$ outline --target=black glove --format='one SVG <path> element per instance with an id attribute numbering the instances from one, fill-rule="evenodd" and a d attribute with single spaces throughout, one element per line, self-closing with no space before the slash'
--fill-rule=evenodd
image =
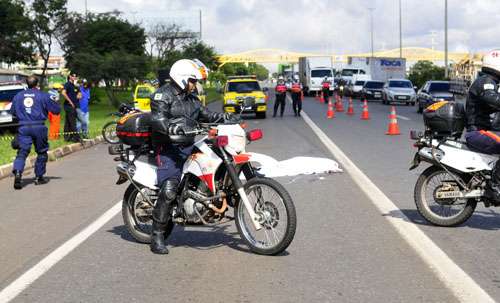
<path id="1" fill-rule="evenodd" d="M 168 129 L 169 135 L 184 135 L 185 133 L 185 131 L 183 127 L 177 124 L 170 124 Z"/>

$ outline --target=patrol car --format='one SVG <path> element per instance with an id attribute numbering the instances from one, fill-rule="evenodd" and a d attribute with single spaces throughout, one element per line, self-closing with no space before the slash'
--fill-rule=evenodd
<path id="1" fill-rule="evenodd" d="M 12 105 L 12 100 L 16 94 L 26 89 L 25 85 L 18 82 L 5 82 L 0 84 L 0 126 L 6 126 L 16 123 L 15 119 L 9 112 Z M 0 131 L 2 130 L 0 127 Z"/>
<path id="2" fill-rule="evenodd" d="M 224 89 L 224 96 L 223 111 L 230 113 L 255 113 L 258 118 L 266 118 L 267 102 L 267 97 L 261 88 L 255 76 L 234 76 L 229 77 Z"/>

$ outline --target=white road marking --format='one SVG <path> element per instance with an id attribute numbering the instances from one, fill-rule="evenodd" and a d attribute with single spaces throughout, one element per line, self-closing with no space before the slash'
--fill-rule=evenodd
<path id="1" fill-rule="evenodd" d="M 412 119 L 409 118 L 401 115 L 397 115 L 396 114 L 397 118 L 408 121 Z"/>
<path id="2" fill-rule="evenodd" d="M 309 117 L 304 111 L 301 116 L 308 125 L 339 162 L 344 169 L 349 173 L 354 181 L 402 237 L 410 245 L 437 276 L 456 297 L 460 302 L 496 302 L 479 285 L 450 258 L 420 229 L 362 172 L 344 153 L 338 146 L 333 143 L 330 139 Z"/>
<path id="3" fill-rule="evenodd" d="M 97 219 L 80 232 L 64 243 L 35 265 L 2 290 L 0 293 L 0 303 L 7 303 L 13 299 L 56 264 L 82 243 L 120 212 L 121 208 L 121 201 L 113 206 Z"/>

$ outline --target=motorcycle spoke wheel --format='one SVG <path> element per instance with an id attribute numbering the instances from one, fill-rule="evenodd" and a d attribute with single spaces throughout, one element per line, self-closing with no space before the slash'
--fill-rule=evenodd
<path id="1" fill-rule="evenodd" d="M 277 254 L 285 250 L 291 242 L 295 233 L 296 223 L 296 215 L 292 200 L 284 188 L 273 180 L 261 178 L 255 178 L 248 182 L 245 187 L 245 191 L 262 227 L 260 230 L 256 230 L 250 217 L 243 203 L 238 203 L 236 210 L 236 223 L 241 236 L 254 252 L 261 254 L 272 255 Z"/>

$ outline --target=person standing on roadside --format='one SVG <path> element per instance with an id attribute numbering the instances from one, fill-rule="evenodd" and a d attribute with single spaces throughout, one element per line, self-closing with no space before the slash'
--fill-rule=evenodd
<path id="1" fill-rule="evenodd" d="M 323 81 L 322 84 L 322 89 L 323 99 L 325 104 L 328 104 L 328 102 L 330 91 L 330 82 L 326 76 L 325 76 Z"/>
<path id="2" fill-rule="evenodd" d="M 283 117 L 284 109 L 285 111 L 286 93 L 287 89 L 284 80 L 282 76 L 280 76 L 278 82 L 277 86 L 275 88 L 276 96 L 275 94 L 275 99 L 273 117 L 277 117 L 276 116 L 278 109 L 278 107 L 282 107 L 280 109 L 280 117 Z"/>
<path id="3" fill-rule="evenodd" d="M 294 114 L 295 116 L 299 116 L 300 118 L 300 113 L 302 109 L 303 91 L 302 85 L 301 84 L 298 79 L 295 79 L 291 87 L 292 103 Z"/>
<path id="4" fill-rule="evenodd" d="M 65 118 L 64 133 L 64 137 L 65 141 L 72 142 L 80 142 L 81 140 L 80 136 L 78 133 L 76 121 L 77 121 L 77 108 L 79 108 L 79 101 L 77 97 L 79 91 L 78 90 L 75 85 L 77 78 L 76 74 L 70 74 L 68 77 L 63 89 L 62 94 L 64 98 L 64 109 L 66 114 Z"/>
<path id="5" fill-rule="evenodd" d="M 54 114 L 50 112 L 48 114 L 49 126 L 49 130 L 48 139 L 51 140 L 55 140 L 59 138 L 60 128 L 60 114 Z M 60 93 L 61 95 L 63 89 L 63 85 L 60 83 L 54 83 L 51 88 L 48 92 L 52 99 L 55 100 L 58 104 L 60 101 Z"/>
<path id="6" fill-rule="evenodd" d="M 13 164 L 14 186 L 16 190 L 22 189 L 22 176 L 25 166 L 25 162 L 31 150 L 32 143 L 34 144 L 37 155 L 35 166 L 35 185 L 40 185 L 49 182 L 44 176 L 46 172 L 46 163 L 48 159 L 47 152 L 49 148 L 48 139 L 48 130 L 44 123 L 47 118 L 49 112 L 56 114 L 60 114 L 60 106 L 57 99 L 47 93 L 40 91 L 38 84 L 38 78 L 34 76 L 29 76 L 26 80 L 28 89 L 20 92 L 14 96 L 10 112 L 14 116 L 19 120 L 19 125 L 17 136 L 17 140 L 15 148 L 18 149 L 16 157 Z"/>
<path id="7" fill-rule="evenodd" d="M 89 118 L 89 111 L 90 91 L 90 87 L 88 82 L 84 79 L 79 89 L 81 95 L 81 99 L 79 99 L 79 108 L 76 109 L 77 113 L 77 128 L 78 132 L 82 133 L 84 138 L 88 138 Z"/>

